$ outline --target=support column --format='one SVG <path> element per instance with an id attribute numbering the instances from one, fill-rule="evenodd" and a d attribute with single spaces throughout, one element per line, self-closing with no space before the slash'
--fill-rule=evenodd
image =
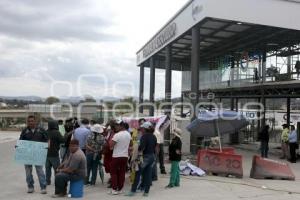
<path id="1" fill-rule="evenodd" d="M 261 130 L 261 122 L 260 118 L 261 114 L 260 112 L 257 112 L 257 120 L 258 118 L 257 123 L 257 135 Z M 259 98 L 257 99 L 258 103 L 261 103 L 261 98 Z"/>
<path id="2" fill-rule="evenodd" d="M 290 124 L 290 99 L 288 96 L 287 101 L 287 122 L 286 120 L 288 127 Z"/>
<path id="3" fill-rule="evenodd" d="M 238 144 L 239 142 L 239 132 L 236 132 L 230 135 L 230 143 L 233 144 Z M 234 99 L 232 96 L 231 101 L 231 109 L 233 112 L 235 106 L 235 111 L 238 112 L 238 99 L 237 97 L 235 102 L 234 103 Z"/>
<path id="4" fill-rule="evenodd" d="M 231 65 L 230 78 L 230 82 L 229 86 L 232 86 L 233 85 L 234 77 L 234 73 L 235 67 L 234 69 L 235 65 L 235 61 L 233 56 L 231 59 Z"/>
<path id="5" fill-rule="evenodd" d="M 265 83 L 266 81 L 266 64 L 267 54 L 266 50 L 263 51 L 262 60 L 262 82 Z"/>
<path id="6" fill-rule="evenodd" d="M 262 78 L 262 57 L 260 53 L 259 58 L 258 70 L 259 82 L 261 82 Z"/>
<path id="7" fill-rule="evenodd" d="M 185 114 L 183 114 L 184 108 L 183 104 L 184 100 L 184 94 L 181 90 L 181 110 L 180 108 L 181 111 L 181 115 L 179 116 L 184 117 L 183 115 Z"/>
<path id="8" fill-rule="evenodd" d="M 166 70 L 165 75 L 165 102 L 167 103 L 171 103 L 171 84 L 172 80 L 171 61 L 171 45 L 169 45 L 166 47 L 166 51 L 165 58 L 166 59 L 165 66 Z M 170 105 L 168 105 L 166 109 L 165 115 L 166 114 L 171 114 L 171 110 L 172 106 Z"/>
<path id="9" fill-rule="evenodd" d="M 192 29 L 192 42 L 191 61 L 191 90 L 193 98 L 191 100 L 192 104 L 194 108 L 194 114 L 193 119 L 196 118 L 197 114 L 197 112 L 195 109 L 198 102 L 199 96 L 198 91 L 199 93 L 199 75 L 200 55 L 200 27 L 196 25 Z"/>
<path id="10" fill-rule="evenodd" d="M 287 69 L 288 79 L 289 81 L 292 77 L 291 74 L 292 56 L 289 55 L 287 58 Z M 291 47 L 288 48 L 289 52 L 291 51 Z"/>
<path id="11" fill-rule="evenodd" d="M 261 114 L 262 117 L 261 124 L 262 129 L 265 125 L 265 121 L 266 121 L 265 117 L 266 109 L 266 103 L 265 94 L 263 93 L 265 93 L 264 89 L 262 89 L 262 93 L 261 102 L 263 106 L 262 116 Z"/>
<path id="12" fill-rule="evenodd" d="M 236 78 L 234 78 L 238 81 L 240 81 L 240 68 L 241 68 L 240 64 L 240 60 L 238 58 L 236 61 L 236 67 L 237 65 L 236 69 L 235 73 L 236 71 L 235 75 L 236 73 Z"/>
<path id="13" fill-rule="evenodd" d="M 234 99 L 235 98 L 231 97 L 231 111 L 234 111 Z"/>
<path id="14" fill-rule="evenodd" d="M 192 97 L 191 102 L 194 109 L 194 114 L 193 112 L 192 120 L 196 118 L 198 113 L 197 114 L 196 106 L 198 102 L 199 96 L 198 91 L 199 93 L 199 77 L 200 57 L 200 27 L 197 25 L 192 28 L 192 41 L 191 62 L 191 89 Z M 201 144 L 197 141 L 202 141 L 197 136 L 191 135 L 190 140 L 190 147 L 191 153 L 196 153 L 198 148 L 198 144 L 199 146 Z"/>
<path id="15" fill-rule="evenodd" d="M 143 63 L 140 67 L 140 78 L 139 93 L 139 103 L 142 104 L 144 101 L 144 65 Z M 139 113 L 143 113 L 143 107 L 141 106 L 139 108 Z"/>
<path id="16" fill-rule="evenodd" d="M 210 103 L 209 107 L 209 111 L 212 111 L 212 104 L 213 100 L 211 99 L 209 99 L 209 103 Z"/>
<path id="17" fill-rule="evenodd" d="M 151 102 L 154 106 L 155 100 L 154 102 L 155 92 L 155 71 L 154 60 L 153 55 L 150 59 L 150 98 L 149 96 L 150 104 Z M 149 114 L 150 116 L 154 116 L 154 108 L 152 105 L 150 108 Z"/>

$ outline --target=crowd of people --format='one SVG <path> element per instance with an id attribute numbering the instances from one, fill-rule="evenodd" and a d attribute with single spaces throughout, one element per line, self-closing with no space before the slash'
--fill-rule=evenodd
<path id="1" fill-rule="evenodd" d="M 34 116 L 27 117 L 27 126 L 22 132 L 19 139 L 40 142 L 48 142 L 48 151 L 45 166 L 45 174 L 42 166 L 35 166 L 39 181 L 41 190 L 41 194 L 47 194 L 46 186 L 51 184 L 53 170 L 54 176 L 55 193 L 52 197 L 63 197 L 67 195 L 67 188 L 70 181 L 84 180 L 85 185 L 95 185 L 99 173 L 103 183 L 104 169 L 108 177 L 107 180 L 108 194 L 115 195 L 123 194 L 127 196 L 134 196 L 138 189 L 143 192 L 143 196 L 148 196 L 152 182 L 157 180 L 157 163 L 159 163 L 161 174 L 166 174 L 164 163 L 164 153 L 163 149 L 164 145 L 164 122 L 159 128 L 153 123 L 144 119 L 139 119 L 139 127 L 134 130 L 129 127 L 128 123 L 121 120 L 111 120 L 103 126 L 91 120 L 83 119 L 79 122 L 76 118 L 66 120 L 64 124 L 62 120 L 50 120 L 48 123 L 48 129 L 46 130 L 38 126 Z M 171 163 L 171 172 L 170 181 L 166 188 L 180 187 L 179 162 L 181 159 L 181 130 L 177 128 L 171 131 L 173 136 L 169 146 L 169 156 Z M 29 194 L 34 192 L 34 180 L 32 174 L 33 165 L 25 165 L 26 179 Z M 130 191 L 123 193 L 126 173 L 128 173 L 132 184 Z"/>
<path id="2" fill-rule="evenodd" d="M 52 172 L 54 172 L 54 177 L 55 193 L 53 197 L 63 197 L 67 195 L 67 189 L 69 181 L 74 181 L 83 180 L 85 185 L 95 186 L 98 174 L 99 174 L 102 182 L 104 181 L 104 170 L 107 175 L 107 186 L 109 189 L 108 194 L 115 195 L 124 194 L 127 196 L 134 196 L 138 190 L 142 191 L 144 196 L 148 196 L 152 182 L 158 179 L 157 173 L 159 164 L 161 174 L 166 174 L 164 163 L 164 131 L 168 123 L 163 123 L 157 127 L 154 123 L 142 118 L 138 120 L 138 127 L 134 129 L 130 128 L 127 122 L 120 120 L 111 120 L 104 125 L 99 124 L 92 120 L 83 119 L 79 122 L 76 118 L 67 119 L 65 123 L 61 120 L 49 120 L 47 131 L 38 126 L 35 116 L 28 116 L 27 121 L 27 127 L 22 131 L 19 139 L 31 141 L 48 143 L 48 148 L 45 166 L 45 173 L 43 166 L 39 166 L 25 165 L 26 180 L 29 194 L 34 192 L 34 181 L 32 173 L 34 166 L 38 177 L 41 194 L 47 194 L 47 185 L 51 185 L 51 180 L 53 180 Z M 179 163 L 181 160 L 181 150 L 182 146 L 181 137 L 182 131 L 177 128 L 171 130 L 172 137 L 169 146 L 169 159 L 171 164 L 170 179 L 169 183 L 166 188 L 180 187 L 180 174 Z M 294 125 L 282 124 L 283 129 L 281 135 L 281 143 L 282 155 L 281 159 L 286 159 L 295 164 L 297 159 L 296 149 L 298 149 L 298 141 L 297 132 Z M 259 138 L 261 142 L 261 156 L 267 158 L 269 147 L 269 126 L 265 125 L 259 134 Z M 126 173 L 128 173 L 131 184 L 130 191 L 123 193 Z"/>

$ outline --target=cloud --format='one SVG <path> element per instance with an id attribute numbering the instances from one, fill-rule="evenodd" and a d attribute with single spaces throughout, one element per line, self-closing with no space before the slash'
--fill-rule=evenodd
<path id="1" fill-rule="evenodd" d="M 108 85 L 104 85 L 103 81 L 94 78 L 84 79 L 84 92 L 90 95 L 101 96 L 114 96 L 119 97 L 131 95 L 138 96 L 139 90 L 139 69 L 136 65 L 136 52 L 179 8 L 186 0 L 167 0 L 163 2 L 156 0 L 151 1 L 130 0 L 126 1 L 116 0 L 53 0 L 49 1 L 31 0 L 22 1 L 18 0 L 0 0 L 0 95 L 9 96 L 35 95 L 44 97 L 51 96 L 51 84 L 58 82 L 67 84 L 55 87 L 55 94 L 62 95 L 70 94 L 74 96 L 78 96 L 77 81 L 80 76 L 100 74 L 106 78 Z M 163 71 L 157 74 L 156 91 L 158 99 L 164 97 L 164 75 Z M 149 74 L 145 72 L 145 97 L 149 97 Z M 158 13 L 159 8 L 162 14 L 152 15 L 155 9 Z M 174 87 L 178 87 L 179 82 L 177 78 Z M 157 3 L 162 3 L 161 7 L 157 8 Z M 131 7 L 133 5 L 138 6 L 138 8 Z M 169 6 L 167 11 L 163 8 Z M 71 84 L 71 92 L 69 87 Z"/>
<path id="2" fill-rule="evenodd" d="M 0 3 L 0 34 L 30 40 L 40 41 L 47 40 L 72 40 L 95 41 L 107 42 L 108 41 L 118 41 L 123 39 L 123 37 L 117 34 L 110 34 L 105 31 L 115 24 L 109 18 L 94 12 L 88 12 L 93 5 L 87 4 L 84 0 L 66 1 L 32 1 L 2 0 Z"/>

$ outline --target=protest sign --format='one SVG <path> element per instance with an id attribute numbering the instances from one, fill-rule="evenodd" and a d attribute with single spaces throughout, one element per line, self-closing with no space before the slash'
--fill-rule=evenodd
<path id="1" fill-rule="evenodd" d="M 30 165 L 34 165 L 41 166 L 45 165 L 47 155 L 48 143 L 37 142 L 31 141 L 22 140 L 18 140 L 17 142 L 15 154 L 15 161 L 20 164 Z"/>
<path id="2" fill-rule="evenodd" d="M 162 124 L 166 122 L 167 118 L 166 114 L 161 116 L 151 117 L 141 117 L 147 121 L 149 121 L 156 124 L 156 129 L 160 129 L 159 128 Z M 135 118 L 125 117 L 123 118 L 122 119 L 122 120 L 129 124 L 130 128 L 132 128 L 137 129 L 139 126 L 138 120 L 141 118 Z"/>

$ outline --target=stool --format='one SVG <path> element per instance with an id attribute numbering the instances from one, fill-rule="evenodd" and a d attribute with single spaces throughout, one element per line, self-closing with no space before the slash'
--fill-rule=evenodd
<path id="1" fill-rule="evenodd" d="M 71 196 L 71 198 L 81 198 L 83 197 L 84 181 L 82 180 L 79 180 L 75 181 L 70 181 L 70 184 L 69 193 Z"/>

